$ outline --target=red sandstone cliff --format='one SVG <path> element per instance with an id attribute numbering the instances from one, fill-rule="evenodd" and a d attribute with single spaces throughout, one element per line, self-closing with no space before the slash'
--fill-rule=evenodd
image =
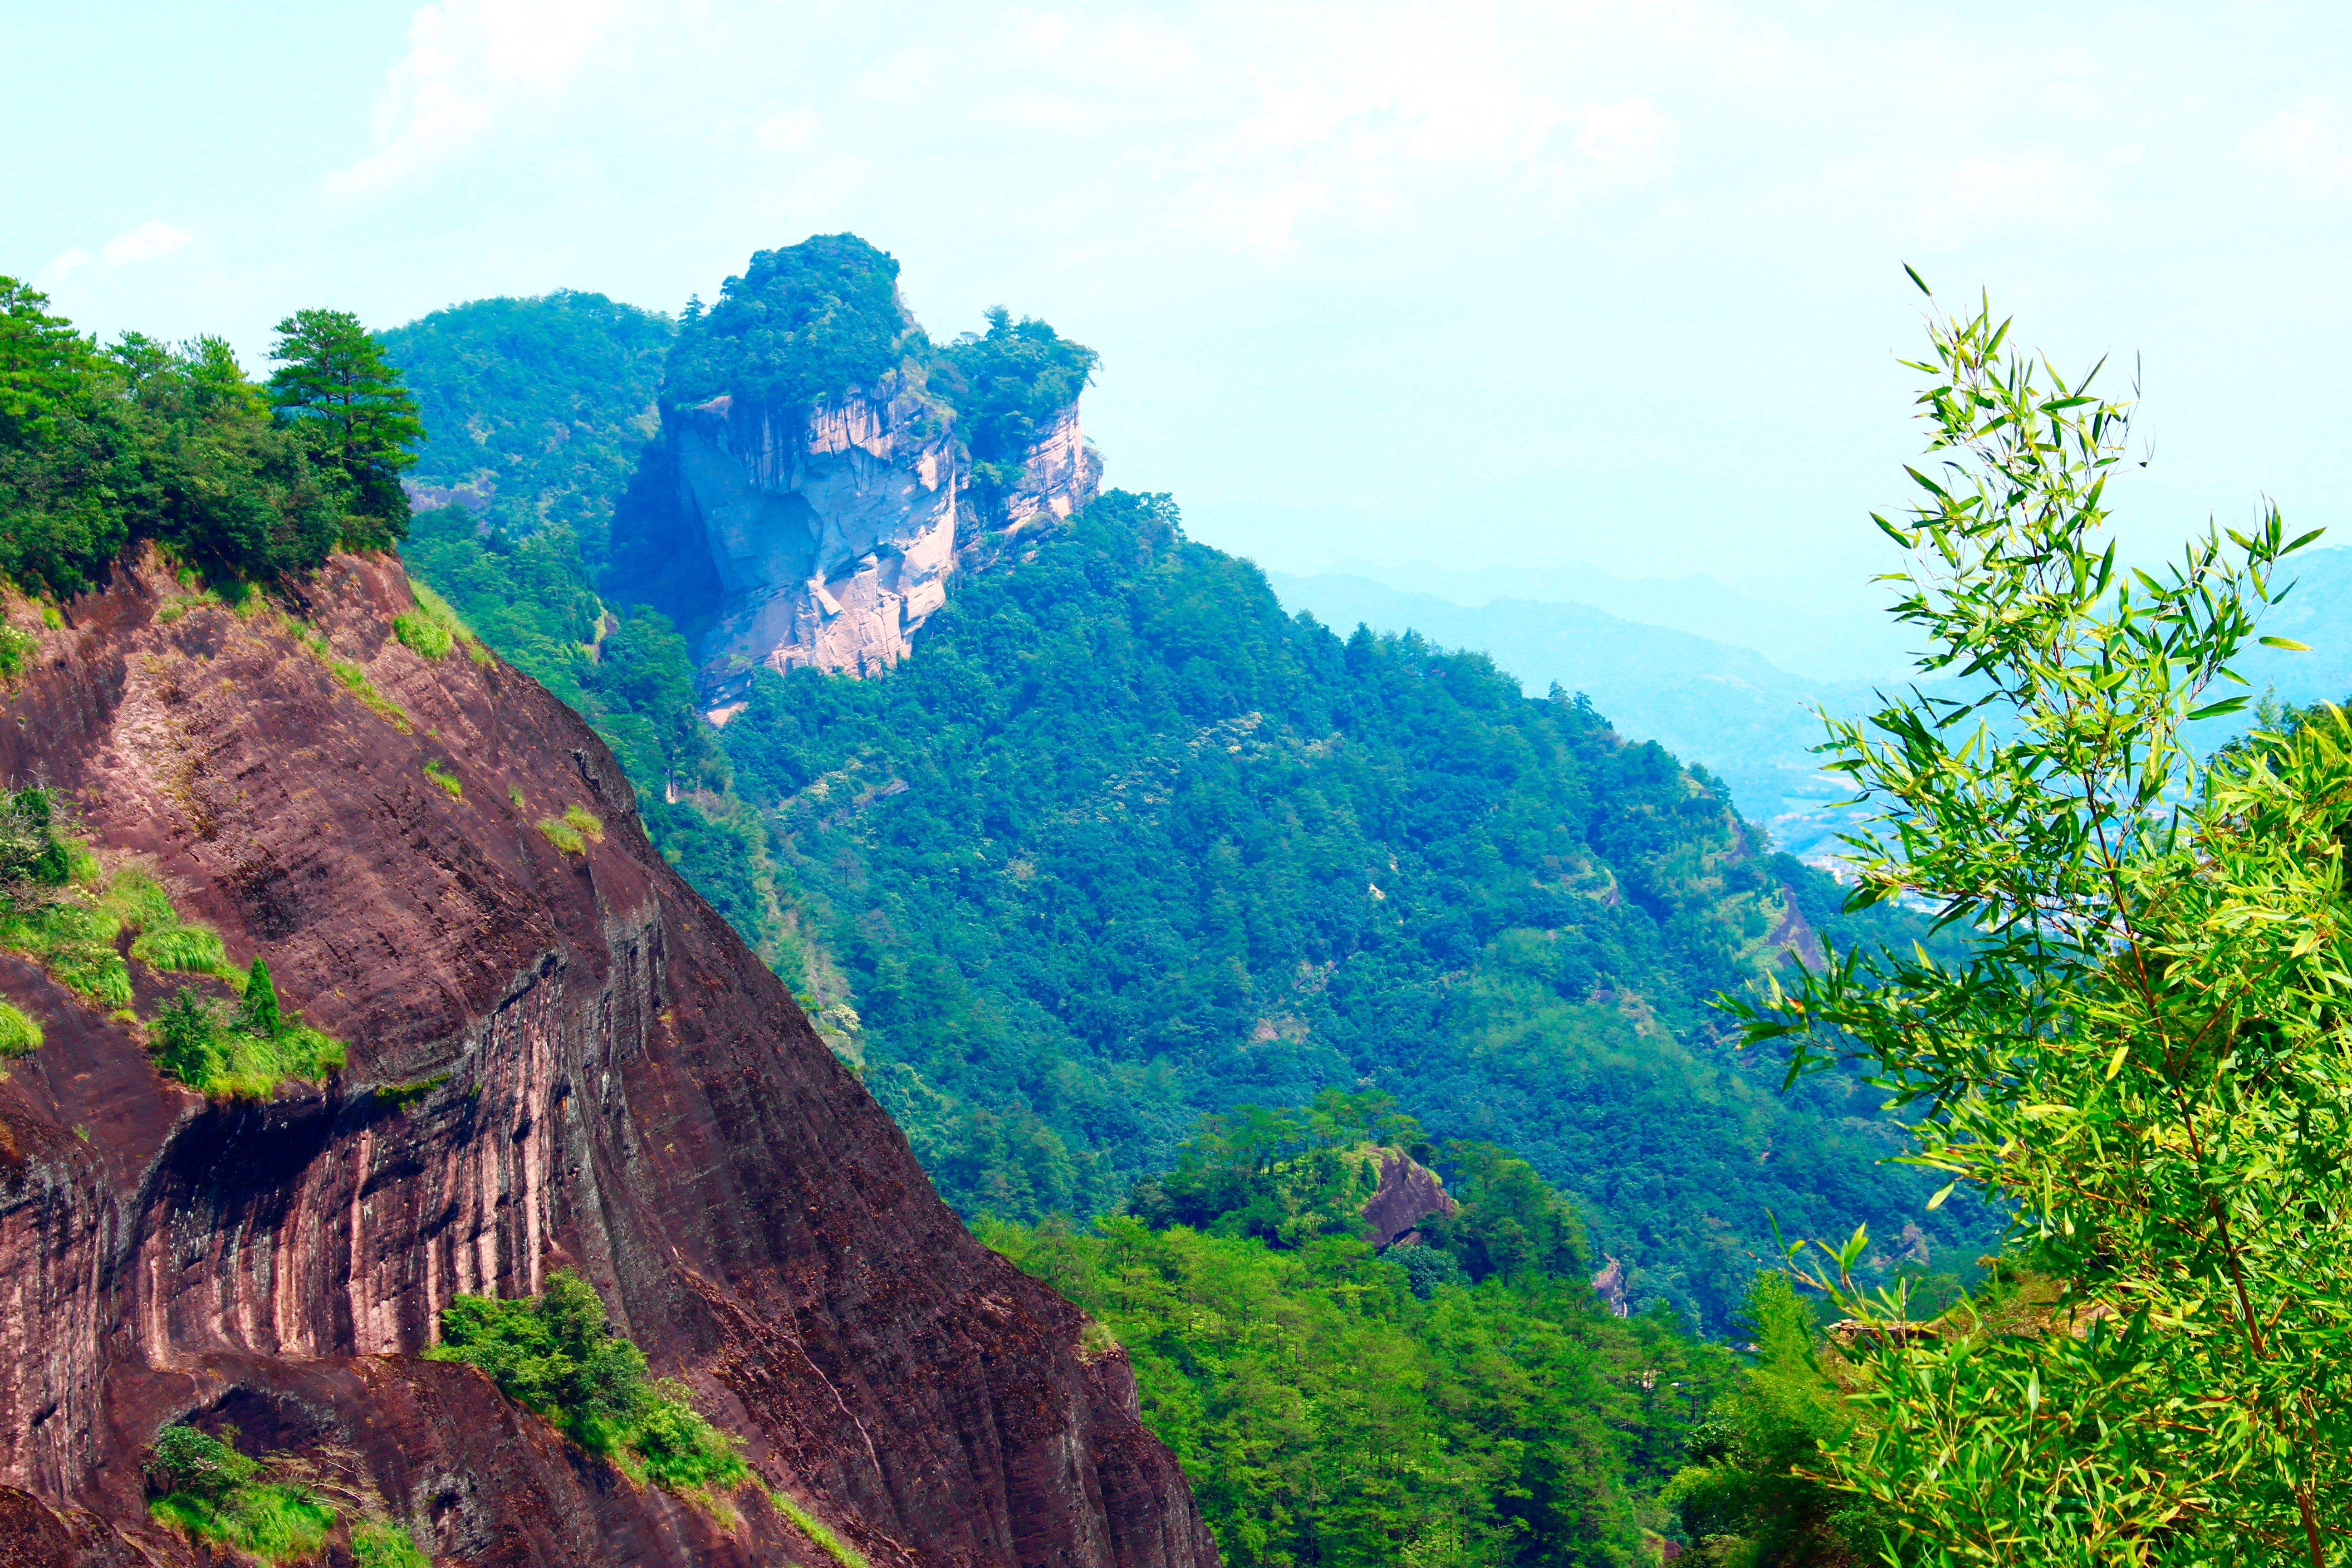
<path id="1" fill-rule="evenodd" d="M 177 585 L 147 567 L 75 604 L 0 710 L 0 776 L 64 790 L 101 851 L 152 857 L 188 916 L 217 926 L 237 961 L 266 954 L 286 1003 L 351 1045 L 349 1067 L 323 1090 L 288 1085 L 269 1103 L 208 1101 L 157 1075 L 134 1039 L 18 958 L 0 952 L 0 994 L 47 1025 L 47 1043 L 9 1065 L 0 1100 L 0 1563 L 201 1562 L 147 1519 L 137 1455 L 162 1424 L 186 1415 L 235 1421 L 248 1445 L 295 1451 L 379 1495 L 445 1564 L 763 1564 L 823 1558 L 752 1489 L 732 1525 L 573 1451 L 470 1367 L 417 1360 L 452 1294 L 529 1292 L 558 1264 L 580 1268 L 660 1373 L 683 1376 L 769 1484 L 795 1496 L 879 1563 L 1209 1567 L 1217 1556 L 1169 1454 L 1141 1428 L 1124 1357 L 1081 1358 L 1079 1312 L 975 1244 L 934 1195 L 897 1129 L 816 1037 L 782 986 L 645 842 L 616 763 L 570 710 L 504 665 L 419 658 L 389 635 L 407 586 L 389 560 L 336 557 L 293 609 L 407 716 L 407 733 L 353 697 L 275 609 L 245 617 L 209 604 L 156 621 Z M 531 825 L 574 804 L 604 817 L 604 841 L 566 857 Z M 442 1079 L 404 1109 L 373 1091 Z M 454 800 L 423 773 L 436 758 L 465 785 Z"/>

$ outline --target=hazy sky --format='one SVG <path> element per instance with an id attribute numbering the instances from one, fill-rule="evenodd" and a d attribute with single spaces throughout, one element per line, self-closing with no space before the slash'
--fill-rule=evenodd
<path id="1" fill-rule="evenodd" d="M 1900 502 L 1912 348 L 1923 304 L 1899 269 L 1907 259 L 1955 300 L 1984 285 L 2062 360 L 2142 355 L 2156 464 L 2135 494 L 2158 532 L 2213 510 L 2237 521 L 2267 491 L 2297 520 L 2347 521 L 2341 411 L 2352 128 L 2342 12 L 2300 5 L 1291 4 L 1285 0 L 1026 5 L 525 0 L 203 5 L 84 3 L 0 11 L 12 90 L 0 103 L 0 270 L 31 276 L 89 328 L 225 331 L 257 358 L 275 318 L 297 305 L 338 304 L 383 327 L 460 300 L 573 286 L 666 310 L 716 288 L 753 249 L 851 228 L 899 257 L 907 299 L 938 336 L 972 326 L 991 303 L 1044 316 L 1104 355 L 1086 418 L 1117 484 L 1176 491 L 1196 536 L 1296 571 L 1339 561 L 1595 562 L 1624 574 L 1811 574 L 1826 595 L 1853 591 L 1872 506 Z"/>

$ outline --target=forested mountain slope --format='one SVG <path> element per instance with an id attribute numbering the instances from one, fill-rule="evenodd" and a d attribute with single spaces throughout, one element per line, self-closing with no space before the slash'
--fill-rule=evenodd
<path id="1" fill-rule="evenodd" d="M 1981 1214 L 1921 1211 L 1926 1184 L 1877 1160 L 1895 1145 L 1873 1093 L 1841 1079 L 1815 1079 L 1783 1097 L 1777 1063 L 1740 1061 L 1706 1004 L 1815 938 L 1896 931 L 1900 916 L 1847 927 L 1830 881 L 1753 844 L 1720 786 L 1653 745 L 1628 745 L 1575 697 L 1530 698 L 1485 658 L 1286 616 L 1255 567 L 1185 540 L 1169 498 L 1116 495 L 964 575 L 897 671 L 872 679 L 761 671 L 723 731 L 698 717 L 688 647 L 693 605 L 670 601 L 683 626 L 635 608 L 626 574 L 595 582 L 570 545 L 446 510 L 419 517 L 409 562 L 512 656 L 579 699 L 631 769 L 655 841 L 779 969 L 907 1130 L 937 1184 L 966 1214 L 1097 1213 L 1118 1205 L 1133 1176 L 1163 1167 L 1204 1110 L 1306 1102 L 1326 1086 L 1386 1089 L 1439 1136 L 1488 1138 L 1515 1146 L 1586 1212 L 1598 1254 L 1623 1260 L 1633 1302 L 1665 1299 L 1723 1323 L 1778 1220 L 1791 1234 L 1842 1234 L 1867 1218 L 1887 1265 L 1973 1256 L 1985 1234 Z M 616 345 L 614 374 L 550 366 L 585 387 L 628 385 Z M 620 615 L 592 652 L 591 586 Z M 424 355 L 406 366 L 429 406 L 440 362 Z"/>

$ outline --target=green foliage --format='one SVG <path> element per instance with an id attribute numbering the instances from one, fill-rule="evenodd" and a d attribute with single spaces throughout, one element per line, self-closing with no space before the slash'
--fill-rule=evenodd
<path id="1" fill-rule="evenodd" d="M 683 1384 L 648 1379 L 643 1352 L 612 1330 L 596 1290 L 575 1275 L 560 1269 L 549 1277 L 541 1296 L 506 1300 L 460 1295 L 441 1311 L 441 1343 L 425 1353 L 435 1359 L 467 1362 L 483 1368 L 507 1394 L 553 1424 L 584 1449 L 614 1462 L 627 1473 L 674 1491 L 697 1495 L 738 1485 L 751 1475 L 728 1437 L 695 1412 Z"/>
<path id="2" fill-rule="evenodd" d="M 160 1432 L 149 1458 L 148 1472 L 164 1494 L 150 1502 L 151 1514 L 161 1522 L 179 1528 L 194 1539 L 215 1542 L 263 1563 L 278 1564 L 313 1560 L 324 1546 L 337 1512 L 303 1487 L 259 1480 L 264 1467 L 217 1438 L 181 1424 Z"/>
<path id="3" fill-rule="evenodd" d="M 855 990 L 871 1088 L 901 1122 L 944 1195 L 968 1214 L 1101 1213 L 1133 1175 L 1168 1168 L 1197 1114 L 1242 1105 L 1309 1106 L 1322 1088 L 1371 1079 L 1440 1136 L 1507 1144 L 1575 1197 L 1602 1247 L 1632 1268 L 1635 1300 L 1675 1300 L 1721 1323 L 1737 1306 L 1774 1215 L 1917 1216 L 1937 1247 L 1982 1245 L 1982 1211 L 1919 1214 L 1929 1183 L 1872 1163 L 1898 1145 L 1863 1084 L 1826 1078 L 1777 1098 L 1777 1073 L 1734 1059 L 1701 999 L 1768 968 L 1799 898 L 1821 912 L 1812 929 L 1925 935 L 1925 923 L 1889 910 L 1855 924 L 1817 873 L 1758 853 L 1722 797 L 1654 746 L 1628 746 L 1573 698 L 1528 699 L 1483 658 L 1285 617 L 1253 567 L 1183 540 L 1166 499 L 1112 494 L 1001 569 L 965 581 L 912 658 L 881 680 L 762 672 L 720 738 L 738 795 L 760 811 L 765 862 Z M 759 944 L 759 859 L 711 853 L 677 863 Z"/>
<path id="4" fill-rule="evenodd" d="M 929 389 L 956 408 L 959 430 L 971 458 L 971 475 L 984 514 L 992 512 L 1002 493 L 1021 478 L 1025 454 L 1047 431 L 1054 417 L 1078 401 L 1098 360 L 1096 352 L 1060 337 L 1046 321 L 1024 317 L 1016 323 L 1001 306 L 988 310 L 985 334 L 964 333 L 940 352 L 929 378 Z"/>
<path id="5" fill-rule="evenodd" d="M 356 1568 L 431 1568 L 431 1559 L 409 1530 L 391 1521 L 369 1520 L 355 1524 L 351 1531 L 350 1542 Z"/>
<path id="6" fill-rule="evenodd" d="M 1034 1227 L 983 1224 L 982 1238 L 1090 1312 L 1109 1333 L 1092 1337 L 1098 1354 L 1121 1345 L 1134 1368 L 1147 1425 L 1176 1452 L 1229 1564 L 1630 1564 L 1649 1561 L 1642 1544 L 1643 1498 L 1675 1467 L 1695 1413 L 1729 1370 L 1724 1352 L 1685 1337 L 1664 1313 L 1626 1321 L 1607 1314 L 1583 1279 L 1531 1272 L 1413 1289 L 1411 1247 L 1379 1255 L 1352 1235 L 1300 1235 L 1287 1245 L 1116 1216 L 1082 1234 L 1056 1218 Z M 1202 1146 L 1226 1151 L 1256 1133 L 1233 1122 L 1203 1129 Z M 1300 1174 L 1316 1166 L 1313 1150 L 1288 1156 Z"/>
<path id="7" fill-rule="evenodd" d="M 17 279 L 0 277 L 0 439 L 11 441 L 47 435 L 94 366 L 93 347 L 74 331 L 68 319 L 47 314 L 47 297 Z"/>
<path id="8" fill-rule="evenodd" d="M 602 819 L 583 806 L 575 804 L 567 807 L 563 816 L 563 822 L 577 833 L 593 841 L 603 842 L 604 826 Z"/>
<path id="9" fill-rule="evenodd" d="M 581 710 L 625 764 L 652 842 L 793 985 L 859 1026 L 827 1033 L 900 1121 L 940 1190 L 968 1215 L 1103 1212 L 1141 1174 L 1167 1170 L 1200 1113 L 1311 1105 L 1321 1089 L 1372 1080 L 1444 1138 L 1505 1144 L 1576 1197 L 1599 1250 L 1625 1263 L 1635 1303 L 1665 1299 L 1727 1323 L 1778 1218 L 1797 1231 L 1920 1224 L 1931 1252 L 1973 1257 L 1999 1226 L 1980 1204 L 1919 1212 L 1930 1182 L 1873 1163 L 1902 1147 L 1874 1091 L 1852 1077 L 1810 1078 L 1783 1097 L 1769 1065 L 1739 1059 L 1705 997 L 1744 984 L 1810 935 L 1959 945 L 1900 908 L 1847 915 L 1830 879 L 1763 848 L 1716 785 L 1654 746 L 1626 746 L 1589 706 L 1565 694 L 1531 701 L 1486 661 L 1367 632 L 1347 639 L 1285 615 L 1251 566 L 1185 541 L 1166 499 L 1115 496 L 959 586 L 911 658 L 881 680 L 758 674 L 746 710 L 719 731 L 700 718 L 688 637 L 714 593 L 676 533 L 676 479 L 656 442 L 619 507 L 610 563 L 595 538 L 450 508 L 420 515 L 405 555 L 493 646 Z M 1083 384 L 1085 351 L 1007 317 L 929 365 L 982 462 L 1011 453 L 1059 393 Z M 693 355 L 761 342 L 806 371 L 795 334 L 859 319 L 856 288 L 823 278 L 816 247 L 746 275 L 733 329 L 683 328 L 670 402 L 730 389 L 687 373 Z M 505 383 L 538 374 L 529 336 L 447 321 L 447 347 Z M 548 357 L 546 374 L 616 430 L 635 393 L 594 405 L 584 358 Z M 467 370 L 445 395 L 458 428 L 496 422 L 499 410 L 464 402 Z M 592 588 L 591 563 L 629 607 L 609 615 Z M 555 310 L 517 301 L 501 320 Z"/>
<path id="10" fill-rule="evenodd" d="M 1664 1494 L 1703 1564 L 1751 1568 L 1838 1568 L 1876 1562 L 1877 1531 L 1867 1512 L 1820 1479 L 1823 1449 L 1842 1442 L 1853 1426 L 1856 1415 L 1823 1363 L 1824 1351 L 1811 1304 L 1796 1294 L 1785 1272 L 1760 1273 L 1750 1289 L 1740 1326 L 1752 1339 L 1752 1362 L 1718 1398 L 1707 1421 L 1692 1434 L 1688 1466 L 1676 1474 Z"/>
<path id="11" fill-rule="evenodd" d="M 257 954 L 248 972 L 242 999 L 241 1023 L 256 1033 L 273 1036 L 285 1027 L 279 1003 L 266 959 Z"/>
<path id="12" fill-rule="evenodd" d="M 0 619 L 0 680 L 12 682 L 26 669 L 37 654 L 39 643 L 36 637 Z"/>
<path id="13" fill-rule="evenodd" d="M 0 1058 L 20 1056 L 38 1048 L 44 1042 L 44 1033 L 37 1022 L 12 1005 L 0 1001 Z"/>
<path id="14" fill-rule="evenodd" d="M 426 659 L 437 659 L 447 656 L 456 642 L 452 627 L 420 610 L 396 616 L 394 622 L 394 635 L 400 642 Z"/>
<path id="15" fill-rule="evenodd" d="M 555 817 L 541 817 L 535 826 L 545 838 L 561 852 L 567 855 L 582 855 L 585 853 L 586 842 L 580 831 L 565 819 Z"/>
<path id="16" fill-rule="evenodd" d="M 68 595 L 96 584 L 126 544 L 142 538 L 160 539 L 189 560 L 233 578 L 268 579 L 314 567 L 339 542 L 365 535 L 378 525 L 358 515 L 362 498 L 339 468 L 320 468 L 297 433 L 273 420 L 263 393 L 247 379 L 225 341 L 208 336 L 175 349 L 132 332 L 103 353 L 46 311 L 44 297 L 11 279 L 0 280 L 0 374 L 8 389 L 0 403 L 0 574 L 28 592 Z"/>
<path id="17" fill-rule="evenodd" d="M 389 548 L 405 535 L 411 508 L 400 483 L 400 472 L 414 465 L 425 434 L 415 402 L 382 347 L 349 311 L 301 310 L 278 322 L 271 357 L 278 365 L 268 385 L 268 401 L 282 420 L 290 424 L 316 461 L 344 477 L 353 499 L 353 517 L 344 525 L 344 535 L 357 548 Z"/>
<path id="18" fill-rule="evenodd" d="M 2221 695 L 2294 548 L 2273 510 L 2249 533 L 2205 531 L 2162 574 L 2120 570 L 2105 526 L 2105 480 L 2124 458 L 2128 408 L 2004 350 L 2009 327 L 1983 310 L 1935 323 L 1920 405 L 1941 458 L 1908 521 L 1880 526 L 1917 554 L 1896 613 L 1927 639 L 1927 668 L 1966 671 L 1984 694 L 1970 705 L 1894 700 L 1865 721 L 1832 725 L 1832 754 L 1878 810 L 1858 838 L 1864 899 L 1910 894 L 1982 933 L 1965 964 L 1879 952 L 1838 952 L 1786 994 L 1737 1007 L 1753 1037 L 1791 1039 L 1800 1073 L 1849 1051 L 1914 1111 L 1912 1159 L 2013 1211 L 2015 1247 L 2054 1283 L 2046 1322 L 2020 1333 L 1963 1306 L 1936 1341 L 1876 1334 L 1856 1352 L 1860 1425 L 1832 1458 L 1836 1482 L 1879 1510 L 1905 1563 L 2338 1563 L 2352 1522 L 2352 1366 L 2342 1304 L 2352 1290 L 2352 1088 L 2341 1028 L 2352 957 L 2342 858 L 2352 831 L 2352 730 L 2334 715 L 2205 764 L 2182 742 L 2182 726 L 2246 701 Z M 1860 1289 L 1852 1273 L 1868 1237 L 1821 1247 L 1811 1277 L 1859 1320 L 1901 1319 L 1906 1305 Z"/>
<path id="19" fill-rule="evenodd" d="M 866 1559 L 845 1542 L 826 1525 L 789 1496 L 779 1491 L 769 1491 L 770 1503 L 842 1568 L 866 1568 Z"/>
<path id="20" fill-rule="evenodd" d="M 215 968 L 221 950 L 217 932 L 181 921 L 165 890 L 149 871 L 136 864 L 107 868 L 82 843 L 61 831 L 55 819 L 56 807 L 46 791 L 0 792 L 0 947 L 19 952 L 41 963 L 55 979 L 106 1011 L 129 1006 L 133 995 L 129 968 L 120 950 L 123 936 L 131 934 L 131 955 L 152 967 L 204 971 Z"/>
<path id="21" fill-rule="evenodd" d="M 485 531 L 473 512 L 455 506 L 416 513 L 402 554 L 413 578 L 444 596 L 463 623 L 515 665 L 577 708 L 582 702 L 581 677 L 591 663 L 586 647 L 597 638 L 604 611 L 588 581 L 576 536 L 558 524 L 520 539 L 496 530 Z"/>
<path id="22" fill-rule="evenodd" d="M 463 792 L 462 782 L 446 769 L 446 765 L 442 759 L 427 759 L 423 770 L 428 779 L 453 799 L 462 799 Z"/>
<path id="23" fill-rule="evenodd" d="M 363 667 L 336 656 L 321 638 L 313 647 L 338 682 L 365 707 L 401 733 L 411 733 L 413 726 L 404 711 L 378 689 Z"/>
<path id="24" fill-rule="evenodd" d="M 706 311 L 690 305 L 681 320 L 667 364 L 661 397 L 673 407 L 697 405 L 723 394 L 786 408 L 872 386 L 885 374 L 899 367 L 910 342 L 920 344 L 919 333 L 898 300 L 898 261 L 853 235 L 817 236 L 790 247 L 755 252 L 744 274 L 725 280 L 719 300 Z"/>
<path id="25" fill-rule="evenodd" d="M 257 979 L 248 984 L 243 1005 L 235 1010 L 191 987 L 182 987 L 165 1002 L 149 1026 L 151 1049 L 160 1071 L 206 1095 L 261 1099 L 288 1079 L 319 1082 L 347 1063 L 346 1047 L 297 1019 L 283 1019 L 261 961 L 257 958 Z"/>
<path id="26" fill-rule="evenodd" d="M 446 1071 L 428 1079 L 407 1083 L 378 1085 L 373 1091 L 373 1097 L 378 1104 L 404 1113 L 436 1089 L 448 1082 L 451 1075 Z"/>
<path id="27" fill-rule="evenodd" d="M 601 295 L 564 290 L 535 299 L 493 299 L 451 307 L 377 336 L 415 391 L 430 438 L 409 479 L 433 494 L 457 494 L 467 527 L 479 522 L 491 537 L 526 542 L 547 529 L 575 536 L 591 563 L 602 563 L 614 508 L 647 442 L 659 432 L 655 399 L 674 326 L 666 317 L 614 302 Z M 415 566 L 415 536 L 404 551 Z M 584 628 L 567 640 L 588 641 Z"/>

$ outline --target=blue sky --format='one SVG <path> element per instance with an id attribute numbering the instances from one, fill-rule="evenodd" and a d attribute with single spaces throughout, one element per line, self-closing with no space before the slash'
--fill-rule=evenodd
<path id="1" fill-rule="evenodd" d="M 575 286 L 664 310 L 715 289 L 755 248 L 852 228 L 900 257 L 908 298 L 936 334 L 972 326 L 991 303 L 1041 315 L 1104 354 L 1087 418 L 1117 484 L 1176 491 L 1196 536 L 1282 566 L 1593 563 L 1622 574 L 1778 580 L 1828 597 L 1856 594 L 1872 555 L 1865 509 L 1900 503 L 1909 380 L 1894 357 L 1916 341 L 1922 303 L 1900 273 L 1906 259 L 1954 298 L 1985 286 L 2063 362 L 2141 356 L 2155 464 L 2124 496 L 2150 543 L 2211 512 L 2238 521 L 2269 492 L 2299 521 L 2347 521 L 2342 378 L 2352 133 L 2342 13 L 2319 6 L 1304 4 L 1278 0 L 1027 5 L 510 0 L 195 6 L 87 3 L 6 11 L 0 37 L 16 64 L 0 127 L 18 153 L 0 181 L 0 270 L 35 278 L 89 328 L 225 332 L 256 357 L 287 309 L 332 303 L 386 326 L 458 300 Z"/>

